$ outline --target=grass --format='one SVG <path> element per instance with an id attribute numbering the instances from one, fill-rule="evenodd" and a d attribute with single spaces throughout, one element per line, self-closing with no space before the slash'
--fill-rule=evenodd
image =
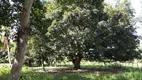
<path id="1" fill-rule="evenodd" d="M 20 80 L 142 80 L 142 69 L 140 66 L 139 68 L 131 66 L 121 66 L 121 67 L 116 65 L 116 66 L 109 65 L 105 66 L 101 64 L 100 66 L 99 63 L 88 63 L 86 64 L 82 64 L 81 67 L 84 68 L 92 68 L 90 69 L 94 68 L 96 69 L 98 68 L 107 69 L 105 68 L 110 69 L 116 69 L 116 68 L 121 70 L 124 72 L 117 73 L 115 74 L 97 73 L 98 72 L 94 73 L 89 72 L 85 73 L 61 73 L 63 72 L 55 73 L 39 72 L 31 72 L 33 71 L 37 71 L 43 69 L 40 67 L 31 68 L 24 66 L 23 68 L 21 78 Z M 0 80 L 7 80 L 7 78 L 10 72 L 10 67 L 8 67 L 4 65 L 0 67 Z M 71 65 L 69 64 L 65 64 L 64 67 L 71 67 Z M 46 69 L 50 69 L 48 68 L 46 67 Z M 59 66 L 61 66 L 60 64 Z"/>
<path id="2" fill-rule="evenodd" d="M 7 77 L 10 72 L 10 67 L 6 66 L 7 65 L 3 65 L 1 66 L 0 67 L 0 80 L 7 80 Z"/>
<path id="3" fill-rule="evenodd" d="M 117 74 L 103 74 L 95 73 L 97 74 L 89 73 L 84 73 L 80 74 L 78 73 L 64 74 L 66 73 L 62 74 L 56 74 L 40 73 L 34 73 L 30 72 L 28 73 L 23 73 L 21 79 L 19 80 L 142 80 L 142 75 L 141 77 L 142 72 L 128 72 Z M 5 78 L 0 78 L 0 80 L 6 80 L 6 76 Z"/>
<path id="4" fill-rule="evenodd" d="M 61 74 L 55 74 L 41 73 L 28 73 L 22 74 L 22 79 L 20 80 L 142 80 L 142 75 L 141 77 L 142 72 L 124 72 L 126 73 L 114 74 L 103 74 L 95 73 L 97 74 L 91 73 L 81 73 L 83 74 L 78 73 L 74 73 L 66 74 L 65 73 Z"/>

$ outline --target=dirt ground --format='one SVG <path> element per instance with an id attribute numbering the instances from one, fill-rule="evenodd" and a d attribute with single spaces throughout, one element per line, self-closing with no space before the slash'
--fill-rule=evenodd
<path id="1" fill-rule="evenodd" d="M 56 73 L 104 73 L 108 74 L 106 73 L 112 74 L 116 74 L 120 72 L 122 72 L 122 70 L 118 69 L 107 69 L 99 68 L 95 69 L 94 67 L 94 69 L 84 68 L 76 70 L 74 70 L 70 68 L 49 68 L 44 71 L 42 70 L 38 70 L 35 72 L 45 72 L 53 74 Z"/>

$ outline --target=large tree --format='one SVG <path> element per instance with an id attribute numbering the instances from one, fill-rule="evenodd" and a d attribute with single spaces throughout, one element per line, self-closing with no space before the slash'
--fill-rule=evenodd
<path id="1" fill-rule="evenodd" d="M 40 66 L 42 63 L 43 69 L 44 71 L 44 63 L 46 60 L 48 64 L 48 60 L 49 56 L 51 56 L 50 52 L 53 50 L 48 47 L 49 45 L 48 46 L 49 42 L 49 39 L 47 35 L 46 37 L 46 33 L 49 31 L 47 30 L 50 24 L 51 24 L 51 20 L 50 19 L 46 19 L 45 16 L 46 11 L 46 7 L 44 7 L 44 4 L 46 3 L 41 3 L 40 0 L 36 0 L 34 4 L 33 5 L 31 17 L 31 25 L 33 26 L 32 29 L 31 35 L 31 39 L 33 43 L 30 43 L 32 44 L 28 46 L 34 47 L 31 49 L 34 50 L 35 54 L 36 52 L 36 56 L 35 56 L 37 61 L 39 64 Z"/>
<path id="2" fill-rule="evenodd" d="M 21 71 L 22 69 L 23 64 L 24 60 L 24 57 L 26 50 L 27 43 L 30 29 L 29 30 L 30 15 L 31 8 L 33 1 L 34 0 L 24 0 L 22 3 L 22 9 L 20 17 L 20 26 L 18 30 L 17 37 L 17 47 L 15 53 L 15 57 L 14 62 L 12 67 L 11 72 L 9 79 L 10 80 L 19 80 Z"/>
<path id="3" fill-rule="evenodd" d="M 62 1 L 56 0 L 50 4 L 47 5 L 47 9 L 48 11 L 46 16 L 47 18 L 52 20 L 52 24 L 51 25 L 48 29 L 48 35 L 54 44 L 52 44 L 54 50 L 58 51 L 59 55 L 66 56 L 71 60 L 74 65 L 74 69 L 76 69 L 80 68 L 80 62 L 82 58 L 86 58 L 90 60 L 105 61 L 107 60 L 112 61 L 122 61 L 131 60 L 138 56 L 139 55 L 136 50 L 138 42 L 137 37 L 138 36 L 134 35 L 135 29 L 131 24 L 131 16 L 128 12 L 127 6 L 124 4 L 119 5 L 117 8 L 114 8 L 105 4 L 103 5 L 101 0 L 95 1 L 82 0 L 78 1 L 71 0 L 67 1 L 63 0 Z M 102 8 L 105 6 L 105 9 Z"/>
<path id="4" fill-rule="evenodd" d="M 91 48 L 88 54 L 89 60 L 107 61 L 125 61 L 132 60 L 138 56 L 139 54 L 136 50 L 139 41 L 138 40 L 137 35 L 135 35 L 135 29 L 132 24 L 131 22 L 132 20 L 132 16 L 130 12 L 129 14 L 128 10 L 126 3 L 126 2 L 120 5 L 119 5 L 115 8 L 109 5 L 105 5 L 105 9 L 103 10 L 107 13 L 108 17 L 108 20 L 106 21 L 100 22 L 98 25 L 98 32 L 97 30 L 98 35 L 96 35 L 100 38 L 95 38 L 99 40 L 98 41 L 99 46 L 94 45 L 90 46 L 90 45 L 87 47 Z"/>
<path id="5" fill-rule="evenodd" d="M 130 4 L 127 1 L 123 3 L 118 6 L 114 9 L 110 10 L 110 14 L 109 12 L 108 14 L 110 18 L 109 17 L 108 23 L 108 27 L 109 27 L 111 32 L 110 36 L 111 41 L 110 43 L 111 45 L 107 46 L 110 48 L 107 48 L 105 55 L 109 59 L 111 59 L 115 61 L 125 61 L 132 60 L 138 56 L 139 54 L 136 50 L 138 46 L 139 40 L 138 41 L 138 37 L 136 34 L 135 36 L 136 30 L 133 25 L 132 23 L 132 19 L 133 15 L 132 14 L 132 10 L 128 8 L 128 5 L 126 4 Z M 114 13 L 110 15 L 113 11 Z"/>
<path id="6" fill-rule="evenodd" d="M 79 69 L 80 67 L 80 63 L 82 58 L 84 58 L 87 51 L 85 43 L 87 42 L 85 41 L 92 42 L 95 40 L 91 37 L 96 36 L 95 32 L 97 27 L 98 22 L 99 22 L 106 17 L 103 16 L 103 6 L 102 4 L 103 0 L 94 1 L 82 0 L 78 1 L 72 0 L 67 1 L 65 0 L 60 1 L 58 0 L 53 1 L 55 2 L 51 2 L 51 4 L 47 4 L 47 9 L 48 11 L 46 16 L 47 18 L 52 20 L 52 24 L 51 25 L 48 29 L 48 35 L 53 43 L 52 45 L 54 50 L 58 51 L 59 54 L 63 56 L 67 56 L 72 62 L 74 66 L 74 69 Z"/>

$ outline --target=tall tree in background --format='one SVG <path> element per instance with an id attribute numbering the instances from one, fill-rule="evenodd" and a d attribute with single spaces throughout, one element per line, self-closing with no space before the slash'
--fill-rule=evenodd
<path id="1" fill-rule="evenodd" d="M 133 60 L 133 59 L 138 57 L 139 53 L 136 51 L 138 44 L 139 40 L 138 39 L 136 34 L 135 36 L 135 29 L 131 23 L 132 19 L 132 14 L 130 13 L 129 12 L 125 1 L 125 3 L 120 4 L 115 8 L 109 5 L 105 5 L 105 7 L 104 11 L 106 12 L 108 16 L 108 20 L 106 21 L 101 22 L 98 24 L 97 35 L 100 38 L 95 38 L 100 40 L 97 40 L 101 42 L 99 42 L 99 46 L 92 45 L 91 50 L 89 52 L 89 58 L 87 58 L 91 60 L 95 59 L 99 61 L 126 61 Z M 99 48 L 98 50 L 95 48 Z"/>
<path id="2" fill-rule="evenodd" d="M 48 29 L 49 30 L 48 34 L 52 40 L 51 41 L 55 44 L 50 44 L 52 45 L 54 50 L 59 51 L 56 53 L 60 53 L 63 56 L 67 56 L 72 62 L 74 66 L 73 68 L 75 69 L 79 69 L 80 67 L 80 63 L 82 59 L 83 58 L 84 58 L 87 51 L 86 48 L 85 42 L 87 41 L 91 43 L 93 43 L 94 38 L 95 34 L 94 34 L 96 30 L 98 22 L 102 20 L 103 18 L 103 6 L 102 4 L 103 0 L 99 0 L 95 1 L 91 0 L 78 0 L 80 1 L 72 0 L 67 0 L 69 1 L 64 0 L 60 1 L 61 0 L 56 0 L 50 4 L 47 5 L 47 9 L 48 11 L 46 17 L 52 20 L 52 24 L 51 25 Z M 96 44 L 95 41 L 94 44 Z"/>
<path id="3" fill-rule="evenodd" d="M 45 2 L 43 3 L 39 0 L 35 0 L 33 4 L 33 6 L 31 12 L 32 12 L 31 15 L 31 19 L 32 31 L 31 40 L 33 40 L 33 43 L 30 45 L 28 46 L 33 46 L 33 49 L 36 54 L 36 59 L 38 64 L 41 65 L 41 63 L 44 71 L 44 63 L 47 58 L 48 57 L 49 57 L 50 50 L 51 50 L 48 46 L 49 41 L 48 36 L 46 36 L 47 31 L 48 33 L 48 27 L 50 26 L 51 22 L 51 20 L 50 19 L 46 19 L 45 16 L 46 11 L 47 13 L 46 9 L 45 5 L 44 7 Z"/>
<path id="4" fill-rule="evenodd" d="M 48 11 L 46 17 L 52 20 L 51 26 L 48 28 L 49 32 L 48 33 L 49 37 L 52 41 L 55 44 L 50 44 L 52 45 L 54 50 L 58 51 L 58 54 L 60 54 L 67 57 L 71 60 L 74 66 L 74 69 L 79 69 L 80 67 L 80 63 L 82 58 L 86 58 L 90 60 L 105 61 L 105 60 L 116 61 L 123 61 L 132 60 L 138 56 L 139 55 L 136 50 L 138 42 L 137 37 L 138 36 L 134 35 L 135 29 L 131 24 L 131 14 L 128 13 L 128 8 L 127 10 L 126 4 L 119 4 L 116 9 L 108 5 L 109 9 L 103 8 L 108 6 L 102 4 L 102 0 L 93 1 L 83 0 L 78 1 L 70 0 L 66 1 L 66 0 L 59 1 L 61 0 L 56 0 L 50 4 L 47 5 L 47 9 Z"/>
<path id="5" fill-rule="evenodd" d="M 133 15 L 132 14 L 133 11 L 132 10 L 128 8 L 127 4 L 129 4 L 129 3 L 125 1 L 124 3 L 120 4 L 117 8 L 113 9 L 113 8 L 108 10 L 107 8 L 107 11 L 109 11 L 108 16 L 109 14 L 108 26 L 109 27 L 111 32 L 110 36 L 111 36 L 110 38 L 111 40 L 109 44 L 107 51 L 106 49 L 105 57 L 108 57 L 106 58 L 111 59 L 115 61 L 124 61 L 133 60 L 133 59 L 138 57 L 139 53 L 136 50 L 138 46 L 139 42 L 138 37 L 139 36 L 135 35 L 135 29 L 131 22 L 132 20 Z"/>
<path id="6" fill-rule="evenodd" d="M 17 47 L 15 53 L 15 57 L 14 62 L 12 66 L 11 73 L 9 79 L 10 80 L 19 80 L 21 71 L 22 69 L 23 64 L 24 60 L 24 57 L 26 50 L 27 43 L 30 29 L 29 30 L 30 15 L 31 8 L 33 1 L 34 0 L 24 0 L 24 2 L 22 4 L 23 6 L 20 18 L 20 25 L 21 25 L 18 30 L 17 41 Z"/>

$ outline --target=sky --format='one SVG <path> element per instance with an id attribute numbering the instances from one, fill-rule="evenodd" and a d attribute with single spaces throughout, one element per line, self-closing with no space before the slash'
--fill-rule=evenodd
<path id="1" fill-rule="evenodd" d="M 135 12 L 135 17 L 138 17 L 141 13 L 142 15 L 142 13 L 141 9 L 142 11 L 141 7 L 142 5 L 140 5 L 140 0 L 130 0 L 131 2 L 131 4 L 134 9 L 136 13 Z M 138 26 L 136 32 L 137 30 L 137 34 L 141 36 L 142 36 L 142 26 L 138 23 L 135 25 Z"/>
<path id="2" fill-rule="evenodd" d="M 130 0 L 131 2 L 132 7 L 134 8 L 136 13 L 136 14 L 134 15 L 138 17 L 140 14 L 141 10 L 140 6 L 141 8 L 140 1 L 141 0 Z"/>
<path id="3" fill-rule="evenodd" d="M 134 16 L 135 14 L 135 17 L 139 17 L 141 13 L 142 16 L 142 7 L 141 9 L 142 5 L 140 5 L 140 0 L 129 0 L 131 3 L 132 8 L 133 8 L 135 12 Z M 136 28 L 136 33 L 137 31 L 136 35 L 142 36 L 142 24 L 140 25 L 141 24 L 137 22 L 135 26 Z M 105 2 L 106 2 L 112 6 L 115 6 L 119 1 L 120 3 L 124 1 L 125 0 L 105 0 Z M 135 19 L 135 18 L 134 17 L 134 19 Z M 141 0 L 141 1 L 142 1 L 142 0 Z"/>

